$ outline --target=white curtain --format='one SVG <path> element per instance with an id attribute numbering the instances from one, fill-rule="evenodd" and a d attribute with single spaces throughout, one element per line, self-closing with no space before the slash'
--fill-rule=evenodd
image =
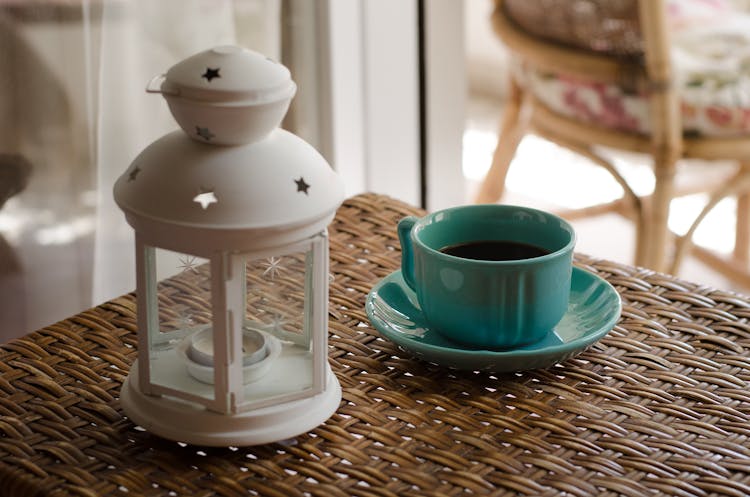
<path id="1" fill-rule="evenodd" d="M 240 43 L 237 31 L 242 27 L 243 41 L 250 41 L 254 49 L 276 58 L 279 52 L 278 21 L 278 5 L 268 1 L 202 0 L 130 0 L 116 3 L 105 3 L 102 15 L 98 79 L 97 150 L 97 219 L 95 235 L 93 302 L 102 302 L 135 288 L 133 234 L 113 200 L 112 187 L 118 176 L 124 172 L 137 153 L 154 140 L 177 127 L 161 97 L 144 91 L 145 86 L 152 77 L 165 72 L 170 66 L 188 56 L 213 46 Z M 239 6 L 241 15 L 248 15 L 253 25 L 236 25 L 235 12 Z"/>
<path id="2" fill-rule="evenodd" d="M 135 289 L 133 234 L 113 200 L 112 187 L 117 177 L 122 174 L 139 151 L 165 133 L 177 128 L 161 96 L 144 92 L 148 81 L 185 57 L 219 44 L 239 44 L 278 59 L 281 54 L 281 0 L 87 0 L 43 3 L 0 0 L 0 103 L 0 341 L 45 325 L 100 302 Z"/>

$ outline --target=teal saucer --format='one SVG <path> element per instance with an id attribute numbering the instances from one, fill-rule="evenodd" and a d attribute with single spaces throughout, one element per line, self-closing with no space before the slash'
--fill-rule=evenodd
<path id="1" fill-rule="evenodd" d="M 545 368 L 574 356 L 607 334 L 614 326 L 620 316 L 621 306 L 620 297 L 610 284 L 598 276 L 584 270 L 573 267 L 570 299 L 567 311 L 559 324 L 541 341 L 518 348 L 502 350 L 490 350 L 467 347 L 444 338 L 427 324 L 419 306 L 415 293 L 406 285 L 399 270 L 392 273 L 375 285 L 366 300 L 366 312 L 372 324 L 383 336 L 420 359 L 447 367 L 465 370 L 482 370 L 494 372 L 509 372 Z"/>

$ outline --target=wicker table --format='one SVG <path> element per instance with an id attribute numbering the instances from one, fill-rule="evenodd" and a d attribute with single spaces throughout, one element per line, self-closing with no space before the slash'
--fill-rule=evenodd
<path id="1" fill-rule="evenodd" d="M 577 264 L 608 279 L 623 296 L 622 319 L 610 334 L 581 355 L 547 370 L 505 375 L 449 371 L 411 358 L 370 327 L 362 304 L 373 284 L 399 266 L 400 253 L 395 231 L 397 219 L 421 211 L 383 196 L 368 194 L 347 200 L 331 227 L 331 266 L 334 276 L 331 290 L 330 361 L 344 389 L 342 406 L 325 425 L 292 441 L 256 447 L 220 449 L 189 446 L 162 440 L 133 425 L 119 410 L 119 389 L 135 356 L 135 303 L 130 294 L 8 343 L 0 349 L 0 494 L 14 497 L 43 495 L 250 496 L 375 496 L 484 494 L 552 496 L 671 495 L 679 496 L 750 495 L 750 300 L 736 295 L 701 287 L 650 271 L 578 256 Z"/>

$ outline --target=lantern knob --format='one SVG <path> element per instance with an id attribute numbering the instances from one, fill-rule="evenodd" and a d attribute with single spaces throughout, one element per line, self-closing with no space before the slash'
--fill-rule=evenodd
<path id="1" fill-rule="evenodd" d="M 171 113 L 180 126 L 191 138 L 200 142 L 216 145 L 238 145 L 251 143 L 261 140 L 280 124 L 296 91 L 296 84 L 292 81 L 289 70 L 284 66 L 261 54 L 238 46 L 227 45 L 215 47 L 193 55 L 172 66 L 165 74 L 155 77 L 147 87 L 147 92 L 160 93 L 166 99 Z"/>

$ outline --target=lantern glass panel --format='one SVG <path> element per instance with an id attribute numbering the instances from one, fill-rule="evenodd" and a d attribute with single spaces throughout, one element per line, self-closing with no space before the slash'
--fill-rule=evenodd
<path id="1" fill-rule="evenodd" d="M 306 252 L 283 255 L 271 256 L 257 260 L 246 261 L 247 284 L 246 301 L 246 326 L 255 326 L 277 336 L 292 340 L 302 346 L 307 346 L 309 338 L 305 336 L 305 286 L 308 268 L 308 256 Z"/>
<path id="2" fill-rule="evenodd" d="M 313 244 L 307 243 L 288 253 L 268 255 L 246 259 L 244 264 L 246 277 L 244 329 L 261 330 L 267 334 L 278 348 L 267 379 L 246 385 L 243 409 L 255 407 L 267 401 L 307 396 L 313 394 L 314 372 L 314 363 L 311 339 L 311 328 L 313 308 L 312 297 L 312 283 L 314 274 L 313 259 Z"/>
<path id="3" fill-rule="evenodd" d="M 211 267 L 208 260 L 187 254 L 156 248 L 154 252 L 154 270 L 156 294 L 151 296 L 152 309 L 155 308 L 157 318 L 149 331 L 150 352 L 149 357 L 151 384 L 166 389 L 159 392 L 168 394 L 172 391 L 196 396 L 198 401 L 202 399 L 214 400 L 214 390 L 211 384 L 199 381 L 187 371 L 185 356 L 189 354 L 187 346 L 189 338 L 205 330 L 210 335 L 213 318 L 211 292 Z"/>

